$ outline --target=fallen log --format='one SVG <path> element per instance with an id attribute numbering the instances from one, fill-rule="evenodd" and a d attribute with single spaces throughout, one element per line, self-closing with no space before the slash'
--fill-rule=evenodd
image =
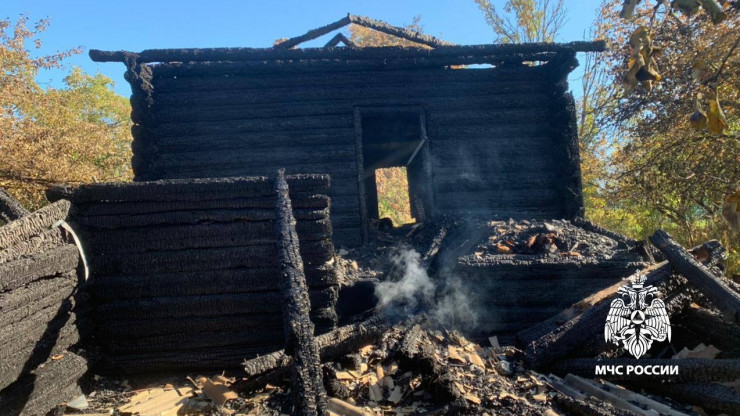
<path id="1" fill-rule="evenodd" d="M 677 321 L 677 325 L 684 327 L 695 334 L 699 335 L 702 340 L 706 340 L 721 349 L 726 350 L 736 350 L 740 349 L 740 326 L 724 319 L 721 314 L 710 309 L 698 307 L 689 307 L 681 316 Z"/>
<path id="2" fill-rule="evenodd" d="M 365 321 L 344 326 L 315 338 L 316 343 L 319 349 L 322 361 L 334 359 L 360 347 L 373 342 L 390 326 L 382 317 L 375 316 Z M 282 350 L 246 361 L 242 363 L 248 379 L 239 383 L 238 388 L 243 391 L 263 386 L 268 382 L 283 379 L 287 373 L 288 368 L 292 362 L 292 358 Z"/>
<path id="3" fill-rule="evenodd" d="M 329 414 L 320 361 L 319 349 L 314 338 L 314 327 L 309 315 L 311 307 L 303 265 L 299 250 L 299 242 L 288 189 L 283 170 L 278 170 L 275 179 L 275 189 L 277 196 L 276 216 L 277 228 L 278 262 L 280 273 L 279 287 L 282 296 L 283 324 L 285 335 L 285 348 L 293 357 L 292 376 L 293 416 L 324 416 Z"/>
<path id="4" fill-rule="evenodd" d="M 669 234 L 662 230 L 657 230 L 650 238 L 651 242 L 664 253 L 674 269 L 688 280 L 690 284 L 696 287 L 724 314 L 735 322 L 740 322 L 740 294 L 734 291 L 726 284 L 701 264 L 672 238 Z"/>
<path id="5" fill-rule="evenodd" d="M 0 219 L 9 222 L 16 220 L 26 215 L 30 214 L 30 212 L 22 206 L 22 204 L 14 198 L 2 188 L 0 188 Z"/>
<path id="6" fill-rule="evenodd" d="M 592 306 L 561 325 L 534 339 L 528 340 L 525 336 L 532 336 L 525 334 L 520 337 L 525 351 L 525 361 L 531 366 L 539 368 L 555 361 L 569 357 L 576 351 L 584 355 L 590 354 L 595 355 L 605 351 L 607 347 L 603 334 L 605 321 L 609 311 L 611 301 L 616 297 L 617 284 L 602 293 L 595 295 Z M 671 274 L 670 266 L 666 263 L 654 266 L 648 269 L 647 278 L 645 285 L 652 285 L 663 295 L 669 316 L 673 316 L 681 311 L 696 296 L 695 292 L 687 291 L 686 280 L 682 276 Z M 543 329 L 530 330 L 530 334 L 539 335 Z M 710 250 L 720 250 L 721 246 L 711 245 Z M 555 324 L 552 321 L 546 323 L 550 329 Z"/>
<path id="7" fill-rule="evenodd" d="M 593 378 L 597 377 L 614 381 L 633 381 L 640 376 L 632 374 L 595 374 L 596 367 L 604 365 L 609 366 L 642 366 L 646 367 L 659 366 L 678 366 L 678 374 L 672 375 L 655 375 L 648 376 L 652 380 L 659 380 L 682 383 L 700 381 L 704 382 L 733 381 L 740 378 L 740 359 L 710 359 L 698 358 L 676 359 L 631 359 L 627 358 L 605 359 L 598 359 L 585 358 L 581 359 L 572 359 L 558 362 L 552 365 L 551 369 L 554 373 L 563 375 L 570 374 L 588 378 Z"/>
<path id="8" fill-rule="evenodd" d="M 682 403 L 694 405 L 712 413 L 723 413 L 733 415 L 740 414 L 740 394 L 733 388 L 717 383 L 691 382 L 693 383 L 671 384 L 640 384 L 640 388 L 652 393 L 664 395 Z"/>

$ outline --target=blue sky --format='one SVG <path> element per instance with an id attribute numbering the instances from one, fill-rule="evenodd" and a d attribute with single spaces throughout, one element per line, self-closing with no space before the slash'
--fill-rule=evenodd
<path id="1" fill-rule="evenodd" d="M 78 46 L 85 48 L 85 52 L 66 61 L 68 66 L 79 66 L 89 73 L 101 72 L 114 80 L 119 93 L 128 96 L 131 90 L 123 78 L 124 66 L 117 63 L 93 63 L 86 54 L 88 49 L 139 51 L 145 49 L 187 47 L 270 47 L 276 38 L 295 36 L 343 17 L 347 12 L 372 17 L 396 25 L 409 24 L 415 16 L 420 15 L 425 32 L 459 44 L 492 43 L 493 35 L 473 0 L 322 0 L 308 1 L 286 0 L 278 2 L 248 0 L 236 1 L 215 0 L 199 1 L 185 0 L 173 1 L 151 0 L 98 1 L 64 0 L 4 0 L 1 15 L 14 21 L 23 13 L 33 21 L 47 17 L 52 18 L 51 26 L 42 37 L 44 44 L 40 53 L 50 53 Z M 557 41 L 583 40 L 594 18 L 599 0 L 565 0 L 569 20 Z M 38 81 L 46 85 L 59 86 L 64 73 L 52 71 L 41 74 Z M 311 46 L 322 46 L 333 33 L 306 45 Z M 576 70 L 571 77 L 571 85 L 575 86 L 581 71 Z M 495 5 L 503 7 L 504 0 L 491 0 Z"/>

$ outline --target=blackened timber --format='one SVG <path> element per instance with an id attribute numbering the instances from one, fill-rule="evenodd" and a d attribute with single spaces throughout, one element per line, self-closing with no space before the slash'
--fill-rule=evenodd
<path id="1" fill-rule="evenodd" d="M 46 230 L 12 246 L 0 251 L 0 264 L 1 264 L 24 257 L 26 257 L 43 252 L 50 251 L 62 245 L 68 241 L 63 230 L 57 226 Z"/>
<path id="2" fill-rule="evenodd" d="M 346 87 L 287 89 L 277 88 L 258 93 L 247 91 L 243 93 L 239 91 L 201 91 L 156 94 L 155 101 L 157 106 L 178 107 L 231 105 L 258 105 L 264 103 L 297 103 L 311 101 L 329 100 L 341 97 L 396 98 L 399 94 L 399 90 L 403 90 L 405 96 L 420 97 L 453 97 L 462 95 L 475 97 L 482 96 L 510 95 L 517 94 L 526 95 L 540 92 L 546 87 L 547 83 L 534 81 L 527 82 L 519 81 L 502 84 L 478 83 L 465 82 L 461 83 L 447 82 L 432 86 L 418 83 L 395 86 L 382 86 L 378 87 L 359 85 Z"/>
<path id="3" fill-rule="evenodd" d="M 606 45 L 604 41 L 580 41 L 567 43 L 531 43 L 509 44 L 491 44 L 456 46 L 438 46 L 432 49 L 424 49 L 409 47 L 366 47 L 356 50 L 313 48 L 290 49 L 280 48 L 208 48 L 186 49 L 157 49 L 145 50 L 139 53 L 120 51 L 112 51 L 90 50 L 89 55 L 94 62 L 125 62 L 127 55 L 135 57 L 136 61 L 141 63 L 156 62 L 260 61 L 273 59 L 278 60 L 335 59 L 354 59 L 408 57 L 412 58 L 433 57 L 487 56 L 496 55 L 553 53 L 579 51 L 584 52 L 597 52 L 605 50 Z"/>
<path id="4" fill-rule="evenodd" d="M 235 327 L 252 329 L 256 331 L 273 329 L 282 325 L 282 318 L 279 313 L 271 314 L 234 314 L 211 316 L 194 316 L 179 318 L 153 318 L 144 320 L 138 319 L 124 319 L 108 320 L 106 325 L 96 328 L 98 336 L 113 339 L 134 339 L 161 335 L 187 333 L 222 332 L 233 330 Z M 317 329 L 334 329 L 336 318 L 333 307 L 315 310 L 311 311 L 311 318 Z M 281 336 L 280 344 L 284 343 L 284 337 Z"/>
<path id="5" fill-rule="evenodd" d="M 331 73 L 319 74 L 313 73 L 293 78 L 288 78 L 267 74 L 263 76 L 245 76 L 235 75 L 220 77 L 183 77 L 174 78 L 158 77 L 153 80 L 154 88 L 160 92 L 227 90 L 237 87 L 258 91 L 275 87 L 303 87 L 307 82 L 314 86 L 348 86 L 357 85 L 358 77 L 373 85 L 386 81 L 401 85 L 411 82 L 430 82 L 434 83 L 451 81 L 460 82 L 500 82 L 523 81 L 544 78 L 549 72 L 539 66 L 520 68 L 482 68 L 471 71 L 453 69 L 435 70 L 421 70 L 387 72 L 380 78 L 375 79 L 376 73 L 372 71 L 347 73 Z"/>
<path id="6" fill-rule="evenodd" d="M 740 326 L 724 319 L 720 313 L 707 308 L 695 307 L 689 307 L 681 316 L 674 325 L 677 325 L 687 329 L 695 334 L 699 335 L 701 339 L 710 340 L 712 344 L 725 351 L 740 349 Z"/>
<path id="7" fill-rule="evenodd" d="M 201 201 L 211 199 L 222 199 L 225 194 L 235 197 L 255 197 L 272 195 L 271 185 L 267 177 L 241 177 L 233 178 L 187 179 L 180 180 L 176 179 L 146 182 L 91 184 L 74 187 L 66 186 L 56 186 L 47 190 L 47 197 L 53 201 L 67 199 L 73 202 L 116 201 L 132 202 L 137 201 Z M 329 188 L 329 177 L 321 175 L 295 175 L 286 177 L 287 182 L 292 185 L 292 192 L 300 193 L 310 191 L 316 193 L 326 193 Z"/>
<path id="8" fill-rule="evenodd" d="M 382 333 L 389 328 L 389 324 L 382 318 L 377 316 L 361 322 L 343 326 L 325 334 L 319 335 L 315 339 L 320 352 L 321 360 L 325 361 L 335 359 L 365 345 L 375 342 Z M 242 365 L 248 378 L 234 386 L 239 390 L 250 390 L 263 387 L 268 382 L 283 379 L 287 374 L 292 363 L 292 357 L 283 350 L 275 352 L 244 361 Z"/>
<path id="9" fill-rule="evenodd" d="M 215 75 L 246 75 L 251 74 L 258 75 L 277 74 L 292 75 L 314 73 L 342 72 L 388 71 L 427 69 L 434 69 L 445 70 L 454 65 L 491 64 L 499 65 L 510 63 L 517 64 L 527 60 L 546 61 L 555 57 L 556 53 L 541 53 L 477 56 L 465 56 L 457 58 L 439 57 L 403 58 L 383 58 L 356 60 L 329 59 L 298 61 L 243 61 L 235 62 L 229 61 L 207 62 L 171 62 L 150 67 L 157 77 L 169 77 Z"/>
<path id="10" fill-rule="evenodd" d="M 295 226 L 289 194 L 289 188 L 284 176 L 284 171 L 280 170 L 275 177 L 275 191 L 277 195 L 277 204 L 276 208 L 277 224 L 278 263 L 281 276 L 279 281 L 282 297 L 283 322 L 286 348 L 293 358 L 292 375 L 293 415 L 297 416 L 328 415 L 328 411 L 321 367 L 319 349 L 313 336 L 314 326 L 309 317 L 311 304 L 299 248 L 299 241 Z"/>
<path id="11" fill-rule="evenodd" d="M 50 227 L 58 221 L 66 218 L 71 205 L 69 201 L 59 201 L 49 205 L 19 219 L 0 227 L 0 250 L 4 250 L 27 239 L 32 236 L 40 233 L 44 230 Z"/>
<path id="12" fill-rule="evenodd" d="M 129 319 L 133 318 L 148 319 L 154 318 L 200 316 L 211 316 L 233 314 L 247 314 L 276 313 L 280 312 L 280 295 L 276 292 L 259 292 L 255 293 L 227 294 L 190 296 L 149 298 L 141 299 L 125 299 L 97 305 L 96 310 L 96 315 L 105 319 Z M 320 309 L 333 306 L 336 301 L 336 288 L 309 291 L 314 308 Z"/>
<path id="13" fill-rule="evenodd" d="M 172 211 L 217 209 L 230 209 L 253 208 L 267 209 L 274 207 L 274 198 L 266 196 L 265 197 L 237 198 L 196 201 L 126 202 L 120 202 L 108 204 L 98 203 L 81 203 L 75 205 L 75 215 L 92 216 L 102 216 L 148 214 L 153 214 Z M 329 207 L 329 199 L 326 195 L 314 194 L 306 194 L 304 195 L 294 195 L 292 199 L 294 208 L 323 209 Z"/>
<path id="14" fill-rule="evenodd" d="M 130 253 L 152 251 L 162 251 L 197 248 L 262 245 L 271 243 L 275 240 L 264 234 L 275 229 L 273 221 L 245 222 L 237 221 L 233 223 L 187 224 L 152 226 L 133 228 L 112 229 L 103 233 L 97 231 L 80 233 L 90 245 L 89 251 L 95 253 Z M 331 235 L 331 224 L 328 217 L 309 221 L 299 221 L 297 227 L 302 241 L 316 241 L 329 239 Z"/>
<path id="15" fill-rule="evenodd" d="M 49 359 L 44 365 L 34 369 L 32 373 L 25 376 L 8 388 L 0 392 L 0 408 L 3 409 L 3 414 L 24 416 L 41 415 L 47 414 L 52 408 L 59 404 L 73 399 L 82 393 L 79 386 L 80 381 L 88 370 L 88 358 L 71 352 L 66 352 L 57 360 Z"/>
<path id="16" fill-rule="evenodd" d="M 351 23 L 350 14 L 336 21 L 324 26 L 310 30 L 305 34 L 278 42 L 274 46 L 275 49 L 290 49 L 306 41 L 314 39 L 338 29 L 345 27 Z"/>
<path id="17" fill-rule="evenodd" d="M 690 284 L 698 288 L 712 303 L 719 310 L 735 322 L 740 322 L 740 295 L 715 276 L 674 240 L 669 234 L 662 230 L 657 230 L 650 238 L 651 242 L 666 255 L 672 267 L 686 278 Z"/>
<path id="18" fill-rule="evenodd" d="M 73 245 L 65 245 L 50 251 L 19 259 L 0 265 L 0 292 L 18 288 L 33 281 L 44 277 L 57 275 L 76 268 L 79 260 L 79 253 L 77 247 Z"/>
<path id="19" fill-rule="evenodd" d="M 146 298 L 165 296 L 187 296 L 231 293 L 235 294 L 240 293 L 260 292 L 277 290 L 277 272 L 270 268 L 258 268 L 254 269 L 233 269 L 184 273 L 151 274 L 143 275 L 117 276 L 96 276 L 96 284 L 90 289 L 99 301 L 111 301 L 119 299 Z M 307 282 L 312 289 L 318 289 L 337 285 L 338 279 L 336 272 L 326 267 L 315 268 L 311 267 L 306 270 Z"/>
<path id="20" fill-rule="evenodd" d="M 0 219 L 9 222 L 20 218 L 31 213 L 23 207 L 21 203 L 14 198 L 2 188 L 0 186 Z"/>
<path id="21" fill-rule="evenodd" d="M 63 275 L 59 277 L 46 279 L 31 283 L 27 285 L 5 293 L 0 293 L 0 311 L 4 314 L 21 306 L 31 304 L 42 298 L 65 288 L 73 287 L 77 282 L 68 276 Z"/>

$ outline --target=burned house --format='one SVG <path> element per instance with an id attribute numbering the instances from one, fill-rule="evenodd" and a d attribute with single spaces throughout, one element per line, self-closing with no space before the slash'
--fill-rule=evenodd
<path id="1" fill-rule="evenodd" d="M 417 220 L 444 214 L 474 214 L 490 219 L 527 218 L 574 218 L 583 212 L 574 102 L 567 85 L 567 75 L 577 65 L 576 52 L 602 50 L 604 43 L 455 45 L 366 18 L 350 15 L 339 21 L 267 48 L 191 49 L 146 50 L 139 53 L 91 51 L 90 56 L 97 62 L 121 61 L 127 65 L 126 77 L 132 88 L 135 181 L 166 179 L 266 175 L 283 166 L 289 174 L 305 173 L 330 174 L 334 242 L 339 245 L 355 246 L 366 240 L 370 221 L 378 217 L 375 171 L 380 168 L 404 166 L 407 172 L 412 214 Z M 419 43 L 419 47 L 357 47 L 345 39 L 346 46 L 337 48 L 338 36 L 322 48 L 295 48 L 302 43 L 352 23 L 363 25 Z"/>

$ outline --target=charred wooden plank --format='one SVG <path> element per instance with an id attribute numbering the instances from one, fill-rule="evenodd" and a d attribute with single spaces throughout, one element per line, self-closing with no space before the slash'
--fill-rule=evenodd
<path id="1" fill-rule="evenodd" d="M 673 239 L 669 234 L 662 230 L 657 230 L 650 238 L 651 242 L 666 255 L 672 267 L 679 273 L 686 277 L 690 284 L 696 287 L 724 314 L 735 322 L 740 322 L 740 294 L 731 289 L 719 278 L 709 271 Z"/>
<path id="2" fill-rule="evenodd" d="M 9 292 L 0 293 L 0 311 L 4 314 L 21 306 L 30 304 L 44 297 L 56 292 L 76 285 L 77 281 L 72 278 L 72 274 L 68 273 L 59 277 L 41 280 L 27 285 Z"/>
<path id="3" fill-rule="evenodd" d="M 69 201 L 58 201 L 58 202 L 48 205 L 31 214 L 25 216 L 0 227 L 0 250 L 4 250 L 27 239 L 32 236 L 40 233 L 51 226 L 58 221 L 66 218 L 71 205 Z"/>
<path id="4" fill-rule="evenodd" d="M 74 219 L 76 223 L 87 227 L 104 228 L 113 229 L 111 228 L 138 227 L 172 224 L 195 224 L 206 221 L 217 222 L 229 222 L 242 221 L 247 222 L 274 221 L 275 217 L 273 213 L 266 209 L 219 209 L 164 212 L 152 214 L 123 215 L 119 216 L 79 216 Z M 319 220 L 329 218 L 329 212 L 328 207 L 323 209 L 296 209 L 296 217 L 301 220 Z"/>
<path id="5" fill-rule="evenodd" d="M 107 276 L 96 276 L 96 282 L 90 289 L 98 301 L 167 296 L 184 296 L 273 291 L 278 291 L 277 277 L 279 272 L 273 268 L 255 268 L 253 269 L 231 269 L 207 271 L 139 275 Z M 307 282 L 310 289 L 319 289 L 338 285 L 337 271 L 332 267 L 328 266 L 306 267 Z"/>
<path id="6" fill-rule="evenodd" d="M 125 202 L 109 203 L 95 202 L 75 204 L 75 215 L 92 216 L 151 214 L 173 211 L 178 211 L 216 209 L 238 209 L 253 208 L 266 209 L 274 207 L 275 199 L 271 197 L 235 198 L 227 198 L 222 199 L 198 201 L 171 201 L 149 202 Z M 291 198 L 294 203 L 294 208 L 303 209 L 322 209 L 329 206 L 329 198 L 325 195 L 309 193 L 305 194 L 292 195 Z"/>
<path id="7" fill-rule="evenodd" d="M 8 325 L 21 320 L 43 309 L 54 305 L 58 305 L 63 301 L 71 297 L 75 290 L 75 286 L 71 285 L 69 286 L 63 286 L 54 291 L 48 292 L 45 296 L 39 297 L 35 300 L 20 304 L 11 309 L 3 310 L 0 314 L 0 326 Z M 76 271 L 64 274 L 63 278 L 76 281 L 77 276 Z M 4 298 L 13 303 L 13 294 L 9 291 Z M 82 295 L 77 297 L 80 301 L 86 301 L 86 296 Z"/>
<path id="8" fill-rule="evenodd" d="M 138 318 L 142 319 L 165 318 L 178 318 L 194 316 L 213 316 L 231 314 L 260 314 L 281 312 L 280 304 L 281 296 L 275 292 L 259 292 L 255 293 L 208 295 L 196 296 L 164 297 L 118 300 L 96 306 L 96 316 L 102 319 L 129 319 Z M 313 307 L 319 309 L 333 306 L 336 301 L 337 291 L 334 287 L 310 292 Z"/>
<path id="9" fill-rule="evenodd" d="M 218 270 L 233 268 L 243 268 L 272 267 L 277 265 L 276 255 L 277 251 L 273 244 L 254 246 L 208 248 L 171 251 L 159 251 L 143 253 L 111 254 L 88 259 L 90 267 L 95 273 L 103 275 L 126 274 L 161 273 Z M 333 256 L 329 241 L 324 240 L 313 242 L 307 242 L 301 250 L 306 262 L 312 265 L 321 265 L 331 260 Z"/>
<path id="10" fill-rule="evenodd" d="M 31 213 L 23 207 L 21 203 L 14 198 L 2 188 L 0 186 L 0 219 L 9 222 L 19 219 L 24 216 Z"/>
<path id="11" fill-rule="evenodd" d="M 299 248 L 300 244 L 295 226 L 296 221 L 293 216 L 288 184 L 285 179 L 283 170 L 279 170 L 274 178 L 277 197 L 276 214 L 277 218 L 276 231 L 278 251 L 278 264 L 281 275 L 279 279 L 286 349 L 293 358 L 292 373 L 293 416 L 328 415 L 327 399 L 320 362 L 319 349 L 314 338 L 314 326 L 310 319 L 309 314 L 312 304 L 310 299 Z"/>
<path id="12" fill-rule="evenodd" d="M 41 278 L 53 276 L 72 270 L 76 269 L 79 261 L 79 252 L 76 246 L 72 245 L 65 245 L 47 252 L 36 254 L 27 258 L 23 258 L 9 262 L 0 265 L 0 292 L 15 289 Z"/>
<path id="13" fill-rule="evenodd" d="M 232 330 L 236 327 L 261 330 L 279 327 L 282 322 L 280 313 L 271 314 L 236 314 L 209 316 L 194 316 L 170 318 L 132 319 L 127 318 L 123 319 L 105 320 L 105 325 L 100 325 L 95 332 L 100 336 L 113 339 L 120 339 L 125 338 L 134 339 L 143 337 L 191 332 L 196 333 L 213 331 L 220 332 Z M 310 316 L 316 327 L 323 332 L 327 329 L 332 329 L 336 322 L 336 315 L 333 308 L 316 309 L 312 310 Z M 281 346 L 284 339 L 281 339 Z"/>
<path id="14" fill-rule="evenodd" d="M 39 253 L 50 251 L 66 243 L 70 242 L 66 236 L 66 233 L 60 227 L 56 227 L 42 231 L 40 234 L 32 236 L 27 239 L 5 249 L 0 252 L 0 264 Z"/>
<path id="15" fill-rule="evenodd" d="M 125 338 L 101 340 L 98 345 L 110 354 L 128 354 L 149 353 L 171 350 L 173 345 L 177 345 L 177 349 L 182 351 L 193 350 L 200 350 L 217 347 L 238 346 L 248 345 L 253 348 L 260 347 L 269 348 L 275 345 L 281 345 L 284 340 L 283 334 L 278 325 L 272 328 L 259 330 L 251 328 L 245 331 L 238 331 L 239 325 L 238 321 L 233 321 L 231 330 L 221 332 L 208 331 L 195 333 L 191 331 L 175 334 L 156 335 L 138 338 Z"/>
<path id="16" fill-rule="evenodd" d="M 320 350 L 321 361 L 335 359 L 351 351 L 375 341 L 383 332 L 389 328 L 389 324 L 382 318 L 376 316 L 365 321 L 344 326 L 330 332 L 320 335 L 315 338 L 317 346 Z M 268 383 L 284 379 L 289 375 L 293 358 L 283 350 L 244 361 L 243 366 L 248 378 L 239 382 L 235 387 L 240 390 L 249 391 L 263 387 Z"/>
<path id="17" fill-rule="evenodd" d="M 21 378 L 17 382 L 0 392 L 0 406 L 3 410 L 3 414 L 25 416 L 44 415 L 57 405 L 63 402 L 68 401 L 81 394 L 79 382 L 88 370 L 88 358 L 71 352 L 65 352 L 61 359 L 49 360 L 29 374 Z"/>
<path id="18" fill-rule="evenodd" d="M 687 309 L 676 321 L 675 325 L 681 326 L 698 335 L 704 340 L 707 340 L 719 348 L 725 350 L 735 350 L 740 349 L 740 326 L 725 319 L 720 313 L 710 309 L 697 307 L 692 307 Z"/>
<path id="19" fill-rule="evenodd" d="M 197 223 L 172 225 L 166 224 L 136 228 L 112 229 L 102 232 L 95 230 L 80 232 L 80 236 L 92 254 L 117 253 L 139 253 L 151 251 L 163 251 L 206 248 L 263 245 L 274 242 L 274 237 L 270 231 L 274 231 L 274 221 L 253 222 L 249 221 L 235 221 L 230 223 L 215 223 L 201 224 Z M 331 239 L 331 222 L 327 219 L 299 221 L 297 227 L 301 241 L 307 243 Z"/>
<path id="20" fill-rule="evenodd" d="M 14 382 L 20 377 L 37 366 L 43 363 L 53 354 L 60 353 L 81 340 L 81 334 L 76 322 L 69 325 L 65 325 L 60 328 L 51 328 L 41 340 L 22 349 L 7 358 L 0 359 L 0 389 L 4 389 Z"/>
<path id="21" fill-rule="evenodd" d="M 227 178 L 192 179 L 176 179 L 147 182 L 92 184 L 77 187 L 57 186 L 50 188 L 47 192 L 47 197 L 52 201 L 67 199 L 73 202 L 114 201 L 134 202 L 149 201 L 202 201 L 210 199 L 221 199 L 227 194 L 235 198 L 242 197 L 259 197 L 272 195 L 271 185 L 266 177 L 233 177 Z M 300 193 L 306 192 L 325 193 L 329 190 L 329 177 L 322 175 L 307 175 L 293 175 L 286 178 L 293 192 Z"/>

